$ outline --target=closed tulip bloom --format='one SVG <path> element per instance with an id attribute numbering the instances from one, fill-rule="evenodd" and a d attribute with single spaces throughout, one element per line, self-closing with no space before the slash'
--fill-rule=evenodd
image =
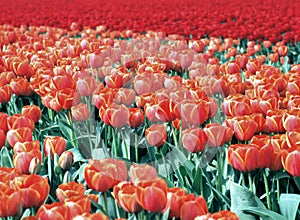
<path id="1" fill-rule="evenodd" d="M 0 129 L 0 149 L 4 146 L 6 139 L 6 135 L 4 131 Z"/>
<path id="2" fill-rule="evenodd" d="M 156 178 L 149 182 L 138 182 L 137 185 L 136 195 L 138 203 L 142 206 L 142 208 L 148 211 L 153 212 L 157 212 L 161 211 L 165 208 L 167 201 L 167 186 L 166 181 L 160 178 Z"/>
<path id="3" fill-rule="evenodd" d="M 256 145 L 255 145 L 254 145 L 234 144 L 236 145 L 230 145 L 228 149 L 228 160 L 231 165 L 236 169 L 242 172 L 249 172 L 259 168 L 258 161 L 259 153 Z"/>
<path id="4" fill-rule="evenodd" d="M 11 216 L 13 216 L 18 212 L 20 204 L 21 199 L 20 192 L 17 190 L 15 190 L 8 185 L 0 181 L 0 217 L 3 218 Z"/>
<path id="5" fill-rule="evenodd" d="M 37 159 L 40 162 L 38 162 L 39 164 L 42 160 L 42 157 L 41 152 L 38 148 L 38 150 L 34 150 L 22 152 L 15 153 L 13 157 L 13 162 L 15 169 L 18 173 L 25 174 L 29 174 L 30 172 L 30 168 L 31 162 Z"/>
<path id="6" fill-rule="evenodd" d="M 54 219 L 59 220 L 71 219 L 70 218 L 69 208 L 63 203 L 59 202 L 54 202 L 51 204 L 45 204 L 41 206 L 38 210 L 36 215 L 38 218 L 39 219 L 50 220 Z"/>
<path id="7" fill-rule="evenodd" d="M 283 126 L 283 115 L 288 111 L 284 109 L 274 109 L 272 110 L 268 110 L 267 113 L 266 118 L 266 122 L 269 128 L 269 131 L 272 132 L 280 133 L 281 132 L 285 132 L 285 128 Z"/>
<path id="8" fill-rule="evenodd" d="M 277 51 L 280 56 L 286 56 L 289 50 L 288 46 L 279 46 Z"/>
<path id="9" fill-rule="evenodd" d="M 300 116 L 287 113 L 283 117 L 283 126 L 285 129 L 285 130 L 289 132 L 300 127 Z"/>
<path id="10" fill-rule="evenodd" d="M 205 149 L 206 141 L 207 143 L 207 138 L 204 131 L 200 128 L 196 127 L 191 128 L 187 129 L 186 129 L 182 131 L 182 143 L 184 147 L 185 148 L 190 152 L 195 153 L 203 151 Z"/>
<path id="11" fill-rule="evenodd" d="M 51 158 L 53 158 L 55 153 L 59 156 L 66 150 L 66 140 L 62 137 L 58 136 L 55 136 L 51 137 L 46 137 L 44 140 L 44 150 L 45 156 L 48 156 L 49 153 L 51 156 Z"/>
<path id="12" fill-rule="evenodd" d="M 30 87 L 27 79 L 20 77 L 18 77 L 11 80 L 10 85 L 12 92 L 18 96 L 22 96 L 21 95 L 25 96 L 29 96 L 33 94 L 33 92 Z"/>
<path id="13" fill-rule="evenodd" d="M 128 123 L 130 127 L 139 127 L 144 121 L 144 115 L 143 111 L 139 108 L 129 108 L 129 118 Z"/>
<path id="14" fill-rule="evenodd" d="M 204 215 L 208 213 L 208 210 L 207 205 L 205 199 L 201 196 L 198 196 L 194 197 L 190 197 L 189 199 L 185 201 L 180 210 L 180 219 L 190 220 L 194 220 L 197 216 L 202 215 Z"/>
<path id="15" fill-rule="evenodd" d="M 80 215 L 86 213 L 90 213 L 91 209 L 91 202 L 88 197 L 84 196 L 72 196 L 74 197 L 67 198 L 65 199 L 63 204 L 68 208 L 70 218 L 73 219 L 75 216 Z"/>
<path id="16" fill-rule="evenodd" d="M 136 213 L 142 210 L 142 208 L 138 203 L 136 197 L 136 187 L 133 183 L 125 181 L 121 182 L 117 185 L 114 186 L 113 191 L 113 195 L 119 206 L 123 208 L 126 212 L 135 213 Z"/>
<path id="17" fill-rule="evenodd" d="M 21 193 L 21 203 L 23 208 L 35 207 L 39 207 L 40 206 L 44 203 L 47 198 L 50 191 L 50 187 L 48 183 L 48 178 L 44 178 L 41 176 L 33 174 L 29 175 L 26 175 L 14 178 L 14 185 L 17 190 Z"/>
<path id="18" fill-rule="evenodd" d="M 73 120 L 83 122 L 81 121 L 86 121 L 90 116 L 90 112 L 86 104 L 85 103 L 81 103 L 79 104 L 71 107 L 71 113 Z"/>
<path id="19" fill-rule="evenodd" d="M 226 127 L 216 123 L 210 123 L 212 124 L 207 124 L 204 129 L 204 132 L 207 138 L 207 143 L 209 147 L 221 147 L 225 143 L 226 133 Z"/>
<path id="20" fill-rule="evenodd" d="M 78 79 L 76 89 L 81 96 L 92 96 L 95 91 L 97 87 L 96 79 L 92 76 L 89 76 L 81 78 Z"/>
<path id="21" fill-rule="evenodd" d="M 4 104 L 5 103 L 9 102 L 11 98 L 12 93 L 11 90 L 10 86 L 8 85 L 3 85 L 5 86 L 0 86 L 0 103 Z"/>
<path id="22" fill-rule="evenodd" d="M 135 163 L 131 165 L 129 171 L 130 181 L 133 183 L 137 183 L 141 181 L 151 181 L 157 177 L 158 177 L 157 171 L 156 171 L 155 167 L 152 166 L 148 164 L 137 164 Z"/>
<path id="23" fill-rule="evenodd" d="M 165 125 L 161 124 L 152 124 L 150 127 L 145 130 L 145 136 L 147 141 L 150 145 L 158 147 L 162 146 L 165 142 L 167 138 L 167 134 Z"/>
<path id="24" fill-rule="evenodd" d="M 92 189 L 100 192 L 104 192 L 112 188 L 117 184 L 122 181 L 125 181 L 127 178 L 127 172 L 126 163 L 123 161 L 117 159 L 111 158 L 105 158 L 107 159 L 99 160 L 90 160 L 87 166 L 85 167 L 84 172 L 84 176 L 88 187 Z"/>
<path id="25" fill-rule="evenodd" d="M 237 139 L 241 141 L 248 141 L 252 138 L 256 131 L 256 124 L 252 118 L 248 117 L 240 117 L 242 118 L 237 118 L 234 122 L 234 133 Z"/>
<path id="26" fill-rule="evenodd" d="M 27 127 L 31 129 L 30 130 L 34 131 L 34 123 L 31 119 L 26 117 L 26 116 L 20 114 L 16 114 L 12 116 L 10 116 L 7 118 L 8 130 L 15 129 L 23 127 Z"/>
<path id="27" fill-rule="evenodd" d="M 118 127 L 122 127 L 128 124 L 129 115 L 129 111 L 127 107 L 124 105 L 118 105 L 114 103 L 112 103 L 103 108 L 103 111 L 99 111 L 99 113 L 100 117 L 105 124 L 115 127 L 120 128 Z"/>
<path id="28" fill-rule="evenodd" d="M 22 108 L 22 115 L 26 116 L 26 117 L 31 119 L 35 123 L 37 123 L 39 119 L 40 119 L 42 115 L 41 111 L 39 107 L 35 105 L 27 105 Z"/>
<path id="29" fill-rule="evenodd" d="M 300 128 L 296 128 L 294 129 L 292 130 L 294 131 L 286 132 L 286 143 L 288 147 L 294 149 L 299 147 L 300 145 Z"/>
<path id="30" fill-rule="evenodd" d="M 0 113 L 0 129 L 6 134 L 9 129 L 8 130 L 7 119 L 9 116 L 8 114 L 1 112 Z M 0 96 L 1 98 L 1 94 Z"/>
<path id="31" fill-rule="evenodd" d="M 58 162 L 59 166 L 64 170 L 67 170 L 71 168 L 74 162 L 73 153 L 70 151 L 64 151 L 60 156 Z"/>
<path id="32" fill-rule="evenodd" d="M 175 104 L 168 99 L 163 99 L 165 100 L 162 100 L 156 104 L 151 104 L 145 105 L 145 114 L 149 121 L 154 122 L 168 122 L 174 119 L 175 115 L 172 113 L 173 105 Z"/>
<path id="33" fill-rule="evenodd" d="M 284 151 L 282 155 L 282 163 L 285 170 L 291 175 L 296 177 L 300 177 L 300 150 L 298 149 L 293 149 L 295 150 Z"/>

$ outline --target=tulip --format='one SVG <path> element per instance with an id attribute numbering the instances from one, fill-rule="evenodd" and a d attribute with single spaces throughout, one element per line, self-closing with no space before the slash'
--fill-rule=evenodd
<path id="1" fill-rule="evenodd" d="M 252 138 L 256 131 L 256 124 L 252 118 L 248 117 L 243 117 L 241 118 L 237 118 L 234 122 L 234 126 L 233 124 L 234 129 L 234 133 L 236 138 L 241 141 L 248 141 Z"/>
<path id="2" fill-rule="evenodd" d="M 55 90 L 53 91 L 58 91 L 66 89 L 70 89 L 74 90 L 75 88 L 75 83 L 73 79 L 70 75 L 64 73 L 64 74 L 57 75 L 53 77 L 50 81 L 50 89 Z"/>
<path id="3" fill-rule="evenodd" d="M 300 150 L 298 149 L 293 149 L 295 150 L 284 151 L 282 155 L 282 163 L 285 170 L 291 175 L 296 177 L 300 177 Z"/>
<path id="4" fill-rule="evenodd" d="M 288 111 L 284 109 L 275 109 L 273 110 L 268 110 L 267 113 L 266 118 L 266 122 L 269 128 L 270 133 L 271 132 L 275 132 L 278 133 L 286 131 L 285 130 L 285 128 L 283 126 L 283 115 Z"/>
<path id="5" fill-rule="evenodd" d="M 80 196 L 84 196 L 85 190 L 85 188 L 83 184 L 79 183 L 72 181 L 74 182 L 69 182 L 64 184 L 60 184 L 57 188 L 56 191 L 56 195 L 60 202 L 62 202 L 66 199 L 68 198 Z"/>
<path id="6" fill-rule="evenodd" d="M 80 78 L 78 79 L 76 89 L 81 96 L 89 96 L 93 95 L 93 94 L 97 87 L 96 79 L 92 76 L 86 76 L 88 77 Z"/>
<path id="7" fill-rule="evenodd" d="M 228 149 L 228 158 L 227 158 L 230 164 L 236 169 L 242 172 L 249 172 L 259 168 L 258 161 L 259 153 L 256 145 L 252 145 L 237 144 L 233 145 L 230 145 Z"/>
<path id="8" fill-rule="evenodd" d="M 207 143 L 209 147 L 221 147 L 225 143 L 226 131 L 226 127 L 216 123 L 210 123 L 212 124 L 207 124 L 204 129 L 204 132 L 207 138 Z"/>
<path id="9" fill-rule="evenodd" d="M 1 130 L 6 134 L 8 130 L 7 119 L 9 116 L 9 115 L 2 112 L 0 112 L 0 130 Z"/>
<path id="10" fill-rule="evenodd" d="M 287 113 L 287 114 L 284 115 L 282 119 L 283 121 L 283 126 L 285 129 L 285 130 L 289 132 L 300 127 L 300 117 L 299 115 L 295 115 Z"/>
<path id="11" fill-rule="evenodd" d="M 45 156 L 48 156 L 49 153 L 51 156 L 51 158 L 53 158 L 55 153 L 59 156 L 66 150 L 66 140 L 62 137 L 58 136 L 55 136 L 51 137 L 46 137 L 44 140 L 44 150 Z"/>
<path id="12" fill-rule="evenodd" d="M 13 162 L 15 169 L 18 173 L 27 174 L 29 174 L 32 169 L 33 169 L 31 163 L 34 163 L 35 160 L 39 161 L 36 163 L 39 164 L 42 160 L 41 150 L 31 150 L 31 151 L 15 153 L 13 157 Z"/>
<path id="13" fill-rule="evenodd" d="M 104 192 L 114 187 L 114 185 L 118 184 L 119 182 L 124 181 L 127 179 L 127 170 L 125 162 L 123 161 L 111 158 L 105 158 L 107 159 L 99 160 L 90 160 L 87 166 L 85 167 L 84 172 L 84 177 L 89 188 L 100 192 Z"/>
<path id="14" fill-rule="evenodd" d="M 114 103 L 110 103 L 112 104 L 108 104 L 105 108 L 104 106 L 103 111 L 99 111 L 99 114 L 102 121 L 106 124 L 117 128 L 122 127 L 128 124 L 129 115 L 129 111 L 127 107 L 124 105 L 118 105 Z"/>
<path id="15" fill-rule="evenodd" d="M 31 128 L 30 129 L 30 130 L 34 131 L 34 121 L 33 121 L 25 116 L 20 114 L 16 114 L 12 116 L 9 116 L 7 119 L 8 128 L 9 130 L 14 129 L 25 127 Z"/>
<path id="16" fill-rule="evenodd" d="M 139 108 L 129 108 L 129 118 L 128 123 L 130 127 L 139 127 L 144 121 L 144 115 L 143 111 Z"/>
<path id="17" fill-rule="evenodd" d="M 23 128 L 12 129 L 14 130 L 9 130 L 7 133 L 7 141 L 12 148 L 17 142 L 21 142 L 32 141 L 32 131 L 27 127 L 21 127 Z"/>
<path id="18" fill-rule="evenodd" d="M 11 63 L 13 64 L 13 69 L 14 73 L 18 76 L 21 76 L 29 79 L 34 73 L 33 69 L 29 63 L 25 61 L 21 61 L 23 62 L 15 62 Z"/>
<path id="19" fill-rule="evenodd" d="M 4 131 L 0 129 L 0 149 L 5 145 L 6 137 L 6 135 Z"/>
<path id="20" fill-rule="evenodd" d="M 79 215 L 86 213 L 90 213 L 91 209 L 91 202 L 88 197 L 84 196 L 76 196 L 68 198 L 67 197 L 64 201 L 64 204 L 68 209 L 71 220 L 72 219 L 76 216 Z"/>
<path id="21" fill-rule="evenodd" d="M 10 89 L 9 85 L 3 85 L 5 86 L 0 86 L 0 103 L 4 103 L 2 104 L 9 102 L 11 98 L 12 93 L 11 92 L 11 87 Z"/>
<path id="22" fill-rule="evenodd" d="M 85 213 L 81 215 L 78 215 L 73 218 L 73 220 L 109 220 L 109 218 L 100 212 L 97 212 L 92 214 L 88 213 Z M 122 220 L 124 219 L 119 219 Z"/>
<path id="23" fill-rule="evenodd" d="M 256 133 L 265 132 L 263 133 L 268 133 L 269 131 L 265 117 L 264 118 L 263 114 L 259 113 L 254 113 L 250 115 L 251 119 L 252 117 L 253 119 L 256 124 Z"/>
<path id="24" fill-rule="evenodd" d="M 60 156 L 58 162 L 59 166 L 64 170 L 67 170 L 71 168 L 73 164 L 74 161 L 73 154 L 71 151 L 64 151 Z"/>
<path id="25" fill-rule="evenodd" d="M 286 143 L 288 147 L 294 149 L 299 147 L 300 145 L 300 128 L 295 128 L 297 129 L 293 129 L 293 131 L 286 132 Z"/>
<path id="26" fill-rule="evenodd" d="M 18 96 L 22 96 L 21 95 L 25 96 L 29 96 L 33 94 L 33 92 L 30 87 L 27 79 L 20 77 L 16 77 L 18 78 L 15 78 L 10 81 L 10 85 L 12 92 Z"/>
<path id="27" fill-rule="evenodd" d="M 202 151 L 205 149 L 205 145 L 207 141 L 207 138 L 204 131 L 200 128 L 196 127 L 191 127 L 193 128 L 186 129 L 182 131 L 182 143 L 185 149 L 186 148 L 189 152 L 196 153 Z"/>
<path id="28" fill-rule="evenodd" d="M 121 182 L 117 185 L 114 186 L 113 191 L 113 195 L 119 206 L 123 208 L 126 212 L 135 213 L 136 213 L 142 210 L 142 208 L 138 203 L 136 197 L 136 187 L 133 183 L 124 181 L 122 182 Z"/>
<path id="29" fill-rule="evenodd" d="M 165 207 L 167 203 L 167 185 L 165 181 L 163 179 L 159 178 L 155 178 L 150 183 L 149 181 L 145 182 L 139 182 L 137 183 L 136 196 L 138 202 L 142 208 L 148 211 L 153 212 L 157 212 L 162 211 Z"/>
<path id="30" fill-rule="evenodd" d="M 0 217 L 2 218 L 6 217 L 13 216 L 18 212 L 20 204 L 21 199 L 20 192 L 17 190 L 12 189 L 10 186 L 0 181 Z"/>
<path id="31" fill-rule="evenodd" d="M 39 119 L 40 119 L 42 115 L 41 111 L 39 107 L 35 105 L 27 105 L 22 108 L 22 115 L 23 115 L 28 118 L 32 120 L 33 121 L 35 122 L 33 123 L 37 123 Z"/>
<path id="32" fill-rule="evenodd" d="M 289 50 L 288 46 L 279 46 L 278 49 L 278 54 L 283 57 L 284 56 L 286 56 Z"/>
<path id="33" fill-rule="evenodd" d="M 52 220 L 50 219 L 63 220 L 72 218 L 70 216 L 70 215 L 68 207 L 63 204 L 64 203 L 58 202 L 54 202 L 51 204 L 45 204 L 41 206 L 38 210 L 36 215 L 38 218 L 39 219 Z"/>
<path id="34" fill-rule="evenodd" d="M 158 177 L 157 171 L 156 171 L 155 167 L 152 166 L 148 164 L 132 164 L 129 171 L 130 181 L 133 183 L 137 183 L 141 181 L 151 181 L 157 177 Z"/>
<path id="35" fill-rule="evenodd" d="M 33 174 L 29 175 L 26 175 L 18 177 L 15 178 L 13 184 L 14 182 L 14 186 L 21 194 L 21 203 L 23 208 L 36 207 L 38 207 L 42 205 L 45 201 L 50 191 L 50 187 L 48 183 L 48 178 L 44 178 L 41 176 Z"/>
<path id="36" fill-rule="evenodd" d="M 194 197 L 193 196 L 189 198 L 189 199 L 185 201 L 180 210 L 180 219 L 190 220 L 194 220 L 197 216 L 207 214 L 208 210 L 207 205 L 205 200 L 202 196 L 198 196 Z"/>
<path id="37" fill-rule="evenodd" d="M 81 121 L 86 121 L 90 117 L 90 113 L 88 108 L 86 104 L 85 103 L 81 103 L 79 104 L 71 107 L 71 113 L 73 120 L 83 122 Z"/>
<path id="38" fill-rule="evenodd" d="M 162 213 L 166 212 L 169 208 L 169 218 L 179 218 L 180 216 L 180 211 L 182 206 L 185 202 L 185 201 L 187 194 L 185 190 L 181 188 L 177 188 L 169 188 L 167 191 L 167 203 L 165 207 L 162 211 Z"/>
<path id="39" fill-rule="evenodd" d="M 149 121 L 154 122 L 168 122 L 174 119 L 174 115 L 171 110 L 173 109 L 174 104 L 171 100 L 167 99 L 163 99 L 165 100 L 162 100 L 156 104 L 152 104 L 145 105 L 145 114 Z"/>
<path id="40" fill-rule="evenodd" d="M 115 94 L 113 102 L 120 105 L 123 104 L 126 106 L 129 106 L 133 104 L 134 103 L 136 94 L 134 90 L 130 88 L 117 88 L 119 89 L 115 89 Z"/>
<path id="41" fill-rule="evenodd" d="M 162 124 L 152 124 L 150 127 L 145 130 L 145 136 L 148 143 L 153 146 L 159 147 L 163 145 L 166 141 L 167 137 L 166 127 Z"/>

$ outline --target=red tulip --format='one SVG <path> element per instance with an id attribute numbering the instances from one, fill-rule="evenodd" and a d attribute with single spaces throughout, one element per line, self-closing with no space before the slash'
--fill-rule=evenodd
<path id="1" fill-rule="evenodd" d="M 183 130 L 182 133 L 182 143 L 185 149 L 186 148 L 189 152 L 196 153 L 202 151 L 205 149 L 205 145 L 207 141 L 207 138 L 204 131 L 201 128 L 195 127 L 192 128 Z"/>
<path id="2" fill-rule="evenodd" d="M 300 116 L 295 114 L 295 115 L 287 113 L 283 116 L 283 126 L 285 129 L 285 130 L 289 132 L 300 127 Z"/>
<path id="3" fill-rule="evenodd" d="M 18 76 L 21 76 L 26 78 L 29 79 L 34 73 L 32 66 L 27 62 L 25 61 L 21 61 L 23 62 L 13 62 L 12 64 L 14 73 Z"/>
<path id="4" fill-rule="evenodd" d="M 0 130 L 3 130 L 5 134 L 7 133 L 8 129 L 7 123 L 7 119 L 9 116 L 9 115 L 2 112 L 0 112 Z"/>
<path id="5" fill-rule="evenodd" d="M 169 208 L 170 212 L 169 210 L 169 218 L 179 218 L 180 216 L 180 211 L 182 206 L 185 202 L 185 201 L 187 194 L 185 190 L 181 188 L 169 188 L 167 191 L 167 203 L 162 213 L 166 212 Z"/>
<path id="6" fill-rule="evenodd" d="M 192 197 L 183 204 L 180 210 L 180 219 L 190 220 L 194 220 L 197 216 L 207 214 L 208 210 L 207 205 L 205 199 L 201 196 L 195 196 L 197 197 Z"/>
<path id="7" fill-rule="evenodd" d="M 18 173 L 27 174 L 29 174 L 31 170 L 32 171 L 37 171 L 35 167 L 33 167 L 32 163 L 35 163 L 35 160 L 37 160 L 37 164 L 40 164 L 42 160 L 42 158 L 41 151 L 38 149 L 34 149 L 30 151 L 19 152 L 14 154 L 13 158 L 13 162 L 15 169 Z M 19 141 L 18 143 L 20 143 Z"/>
<path id="8" fill-rule="evenodd" d="M 138 202 L 142 207 L 144 209 L 151 212 L 158 212 L 163 210 L 166 205 L 167 201 L 167 187 L 166 183 L 163 179 L 159 178 L 155 178 L 150 183 L 149 181 L 145 182 L 139 182 L 137 183 L 136 196 Z"/>
<path id="9" fill-rule="evenodd" d="M 34 129 L 34 123 L 31 119 L 26 117 L 26 116 L 20 114 L 16 114 L 12 116 L 9 116 L 7 119 L 8 128 L 9 130 L 14 129 L 25 127 L 28 127 L 32 132 Z"/>
<path id="10" fill-rule="evenodd" d="M 256 131 L 256 124 L 252 118 L 246 116 L 246 117 L 237 118 L 234 122 L 234 133 L 237 139 L 241 141 L 247 141 L 251 139 L 252 138 Z"/>
<path id="11" fill-rule="evenodd" d="M 293 149 L 295 150 L 284 151 L 282 155 L 282 163 L 284 167 L 285 170 L 291 175 L 296 177 L 300 177 L 300 150 L 298 149 Z"/>
<path id="12" fill-rule="evenodd" d="M 225 143 L 226 133 L 226 127 L 216 123 L 209 123 L 211 124 L 207 124 L 204 129 L 204 132 L 207 138 L 207 143 L 209 147 L 221 147 Z"/>
<path id="13" fill-rule="evenodd" d="M 167 99 L 165 99 L 160 101 L 156 104 L 146 104 L 144 108 L 145 108 L 145 114 L 149 121 L 154 122 L 168 122 L 174 119 L 174 115 L 172 112 L 172 111 L 174 104 L 171 100 Z"/>
<path id="14" fill-rule="evenodd" d="M 18 212 L 20 205 L 21 198 L 20 193 L 19 191 L 15 190 L 8 185 L 0 181 L 0 217 L 2 218 L 6 217 L 13 216 Z"/>
<path id="15" fill-rule="evenodd" d="M 129 108 L 129 118 L 128 123 L 130 127 L 139 127 L 144 121 L 144 115 L 143 111 L 139 108 Z"/>
<path id="16" fill-rule="evenodd" d="M 285 128 L 283 126 L 283 115 L 288 111 L 284 109 L 275 109 L 273 110 L 269 110 L 267 111 L 266 122 L 269 128 L 270 133 L 271 132 L 275 132 L 278 133 L 286 131 L 285 130 Z"/>
<path id="17" fill-rule="evenodd" d="M 256 145 L 255 145 L 254 145 L 234 144 L 236 145 L 230 145 L 228 149 L 228 160 L 231 165 L 236 169 L 242 172 L 249 172 L 259 168 L 258 161 L 259 153 Z"/>
<path id="18" fill-rule="evenodd" d="M 123 161 L 112 158 L 105 158 L 107 159 L 99 160 L 90 160 L 87 166 L 85 167 L 84 172 L 84 176 L 88 187 L 92 189 L 100 192 L 104 192 L 112 188 L 117 184 L 122 181 L 125 181 L 127 178 L 127 170 L 125 162 Z"/>
<path id="19" fill-rule="evenodd" d="M 0 129 L 0 149 L 5 145 L 6 137 L 6 135 L 4 131 Z"/>
<path id="20" fill-rule="evenodd" d="M 143 181 L 151 181 L 157 177 L 158 177 L 158 175 L 156 169 L 152 166 L 148 164 L 132 164 L 130 167 L 129 173 L 130 177 L 130 181 L 133 183 L 137 183 Z"/>
<path id="21" fill-rule="evenodd" d="M 46 137 L 44 140 L 44 150 L 45 156 L 48 156 L 49 153 L 51 156 L 51 158 L 53 158 L 55 153 L 59 155 L 60 156 L 66 149 L 66 140 L 62 137 L 58 136 L 55 136 L 51 137 Z"/>
<path id="22" fill-rule="evenodd" d="M 11 89 L 9 85 L 3 85 L 5 86 L 0 86 L 0 103 L 4 103 L 2 104 L 9 102 L 11 98 Z"/>
<path id="23" fill-rule="evenodd" d="M 48 179 L 38 175 L 32 174 L 30 175 L 25 175 L 18 177 L 17 176 L 14 180 L 14 185 L 17 190 L 21 193 L 21 203 L 23 208 L 34 207 L 38 207 L 42 205 L 48 196 L 50 189 L 50 187 L 48 183 Z"/>
<path id="24" fill-rule="evenodd" d="M 95 91 L 97 87 L 97 83 L 95 78 L 92 76 L 86 76 L 88 77 L 80 78 L 78 79 L 76 89 L 81 96 L 92 96 Z"/>
<path id="25" fill-rule="evenodd" d="M 18 128 L 13 130 L 9 130 L 7 133 L 7 140 L 10 146 L 13 147 L 17 142 L 21 142 L 32 141 L 32 131 L 27 127 L 21 127 L 23 128 Z"/>
<path id="26" fill-rule="evenodd" d="M 45 204 L 41 206 L 38 210 L 36 215 L 38 218 L 39 219 L 52 220 L 50 219 L 63 220 L 72 218 L 70 216 L 70 215 L 68 207 L 63 204 L 64 203 L 58 202 L 54 202 L 51 204 Z"/>
<path id="27" fill-rule="evenodd" d="M 42 115 L 41 111 L 39 107 L 35 105 L 27 105 L 22 108 L 22 115 L 23 115 L 30 119 L 36 123 L 37 123 L 39 119 L 40 119 Z"/>
<path id="28" fill-rule="evenodd" d="M 114 103 L 110 103 L 112 104 L 109 104 L 100 111 L 99 112 L 100 117 L 105 124 L 115 127 L 122 127 L 128 124 L 129 115 L 129 111 L 127 107 L 124 105 L 118 105 Z"/>
<path id="29" fill-rule="evenodd" d="M 75 90 L 75 86 L 76 86 L 73 78 L 68 74 L 67 74 L 63 73 L 65 74 L 55 75 L 50 81 L 50 89 L 54 91 L 58 91 L 62 90 L 69 89 Z"/>
<path id="30" fill-rule="evenodd" d="M 279 46 L 278 49 L 278 51 L 277 51 L 280 56 L 286 56 L 289 50 L 288 46 Z"/>
<path id="31" fill-rule="evenodd" d="M 166 127 L 162 124 L 152 124 L 150 127 L 145 130 L 145 136 L 147 141 L 150 145 L 158 147 L 162 146 L 165 142 L 167 138 L 167 136 Z"/>
<path id="32" fill-rule="evenodd" d="M 71 113 L 73 120 L 83 122 L 81 121 L 86 121 L 90 117 L 90 113 L 88 108 L 86 104 L 85 103 L 81 103 L 79 104 L 71 107 Z"/>
<path id="33" fill-rule="evenodd" d="M 30 87 L 29 84 L 28 80 L 24 78 L 20 77 L 16 78 L 15 78 L 10 81 L 10 85 L 12 92 L 18 96 L 22 96 L 21 95 L 25 96 L 29 96 L 33 94 L 33 92 Z"/>
<path id="34" fill-rule="evenodd" d="M 127 212 L 136 213 L 142 210 L 142 208 L 138 203 L 136 197 L 136 187 L 133 183 L 125 181 L 124 181 L 122 182 L 121 182 L 117 185 L 114 186 L 113 191 L 113 195 L 119 206 L 120 206 Z"/>

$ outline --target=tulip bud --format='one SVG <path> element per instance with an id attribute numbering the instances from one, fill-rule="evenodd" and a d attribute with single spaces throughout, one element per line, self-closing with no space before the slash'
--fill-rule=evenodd
<path id="1" fill-rule="evenodd" d="M 70 169 L 72 166 L 74 161 L 73 154 L 71 151 L 66 151 L 62 153 L 58 160 L 58 163 L 61 169 L 66 170 Z"/>

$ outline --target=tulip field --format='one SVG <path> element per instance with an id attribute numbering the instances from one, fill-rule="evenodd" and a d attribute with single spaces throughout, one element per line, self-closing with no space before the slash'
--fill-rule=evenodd
<path id="1" fill-rule="evenodd" d="M 300 2 L 288 0 L 245 1 L 241 0 L 172 0 L 151 0 L 147 1 L 131 0 L 97 0 L 79 1 L 57 0 L 7 1 L 1 0 L 0 16 L 0 219 L 11 220 L 72 220 L 161 220 L 257 220 L 300 220 Z"/>

